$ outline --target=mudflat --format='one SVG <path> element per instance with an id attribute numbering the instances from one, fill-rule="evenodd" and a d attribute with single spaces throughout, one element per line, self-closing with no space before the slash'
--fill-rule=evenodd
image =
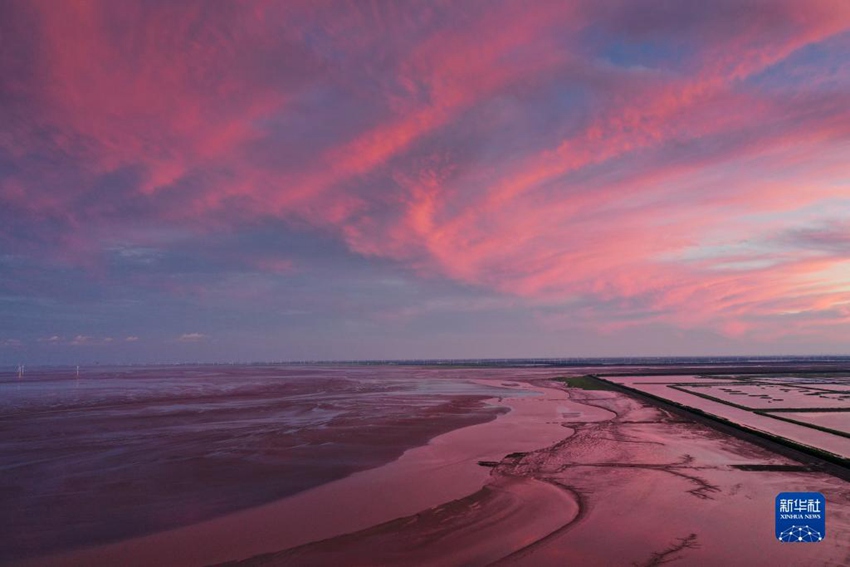
<path id="1" fill-rule="evenodd" d="M 570 389 L 559 403 L 564 438 L 546 448 L 504 458 L 491 471 L 491 477 L 485 489 L 469 497 L 370 529 L 246 560 L 238 565 L 327 565 L 346 557 L 356 564 L 485 565 L 660 565 L 679 559 L 685 564 L 712 565 L 844 565 L 850 563 L 850 485 L 828 474 L 796 471 L 795 463 L 749 443 L 661 411 L 616 392 Z M 506 506 L 496 493 L 514 490 L 515 498 L 523 498 L 522 481 L 532 480 L 549 485 L 573 498 L 578 513 L 544 535 L 535 537 L 519 528 L 516 522 L 500 515 Z M 825 494 L 829 509 L 826 540 L 812 545 L 784 544 L 774 539 L 773 510 L 775 495 L 783 491 L 817 491 Z M 458 550 L 473 550 L 462 556 Z M 526 403 L 547 403 L 543 399 Z"/>
<path id="2" fill-rule="evenodd" d="M 37 565 L 148 564 L 199 565 L 217 563 L 232 565 L 530 565 L 659 565 L 681 560 L 682 564 L 715 565 L 845 565 L 850 563 L 850 484 L 828 474 L 806 470 L 794 461 L 617 392 L 571 388 L 553 381 L 528 377 L 509 384 L 521 391 L 536 390 L 539 396 L 506 397 L 497 402 L 512 409 L 492 421 L 449 432 L 383 466 L 351 475 L 271 504 L 180 529 L 40 560 Z M 774 498 L 782 491 L 816 491 L 825 494 L 828 512 L 826 538 L 815 544 L 785 544 L 774 539 Z"/>

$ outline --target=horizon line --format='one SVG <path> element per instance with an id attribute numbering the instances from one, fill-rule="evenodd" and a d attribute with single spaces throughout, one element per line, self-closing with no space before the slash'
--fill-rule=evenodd
<path id="1" fill-rule="evenodd" d="M 201 366 L 229 366 L 240 365 L 253 366 L 276 365 L 375 365 L 388 364 L 409 365 L 488 364 L 541 363 L 566 366 L 587 363 L 607 363 L 615 365 L 624 365 L 650 361 L 663 364 L 671 364 L 693 362 L 703 363 L 787 361 L 850 362 L 850 354 L 818 355 L 796 354 L 792 355 L 685 355 L 663 356 L 607 356 L 585 357 L 483 357 L 461 358 L 406 358 L 366 359 L 301 359 L 285 360 L 223 361 L 168 361 L 146 362 L 107 362 L 36 364 L 23 364 L 35 368 L 92 367 L 184 366 L 192 365 Z"/>

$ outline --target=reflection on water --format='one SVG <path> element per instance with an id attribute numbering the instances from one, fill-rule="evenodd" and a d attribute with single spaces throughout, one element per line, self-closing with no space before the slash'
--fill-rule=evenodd
<path id="1" fill-rule="evenodd" d="M 393 460 L 405 450 L 451 429 L 493 419 L 499 410 L 480 401 L 518 391 L 472 383 L 468 379 L 516 375 L 507 369 L 467 370 L 378 367 L 179 366 L 163 367 L 82 369 L 78 379 L 74 369 L 28 370 L 23 380 L 12 372 L 0 376 L 0 522 L 3 541 L 0 560 L 127 537 L 195 522 L 223 513 L 263 503 Z"/>

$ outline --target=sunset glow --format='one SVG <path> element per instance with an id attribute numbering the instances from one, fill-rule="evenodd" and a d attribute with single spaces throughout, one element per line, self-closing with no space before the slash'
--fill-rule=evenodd
<path id="1" fill-rule="evenodd" d="M 850 4 L 845 0 L 675 2 L 602 2 L 3 2 L 0 20 L 0 363 L 36 363 L 549 356 L 850 353 Z"/>

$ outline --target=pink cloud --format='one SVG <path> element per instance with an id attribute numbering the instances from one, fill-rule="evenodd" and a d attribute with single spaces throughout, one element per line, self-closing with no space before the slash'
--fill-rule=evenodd
<path id="1" fill-rule="evenodd" d="M 329 235 L 358 255 L 393 260 L 423 278 L 442 278 L 523 299 L 530 305 L 581 302 L 573 316 L 608 330 L 657 321 L 688 328 L 705 327 L 736 336 L 759 332 L 787 312 L 833 314 L 788 327 L 787 333 L 841 319 L 850 281 L 839 272 L 846 258 L 770 249 L 770 240 L 785 219 L 756 217 L 796 211 L 846 196 L 844 161 L 824 158 L 850 135 L 846 95 L 795 86 L 791 96 L 760 87 L 756 79 L 808 47 L 850 30 L 848 3 L 825 0 L 810 3 L 776 2 L 763 18 L 742 13 L 733 34 L 714 21 L 696 30 L 693 56 L 670 68 L 615 64 L 587 51 L 588 24 L 601 17 L 591 3 L 488 6 L 455 26 L 440 21 L 440 9 L 417 8 L 414 18 L 388 12 L 376 21 L 355 6 L 253 4 L 238 17 L 202 4 L 35 3 L 26 8 L 37 36 L 32 76 L 14 86 L 38 111 L 32 123 L 16 125 L 2 148 L 21 159 L 47 145 L 56 154 L 85 165 L 76 184 L 65 183 L 63 170 L 38 166 L 2 180 L 2 198 L 37 218 L 66 226 L 55 238 L 55 260 L 102 275 L 106 259 L 98 232 L 132 236 L 126 202 L 145 212 L 145 219 L 203 236 L 270 218 Z M 581 84 L 591 99 L 574 120 L 527 138 L 498 130 L 542 97 L 550 103 Z M 362 104 L 364 117 L 345 129 L 319 120 L 275 160 L 275 141 L 301 120 L 314 100 L 332 96 Z M 265 281 L 227 274 L 216 289 L 229 297 L 249 299 L 273 292 Z M 259 272 L 288 275 L 296 268 L 284 250 L 279 254 L 229 258 Z M 169 280 L 143 272 L 132 281 L 186 295 L 209 293 L 210 286 Z M 688 253 L 743 240 L 761 243 L 762 251 L 723 253 L 695 260 Z M 126 173 L 132 186 L 112 202 L 106 186 L 102 195 L 89 195 L 103 176 Z M 292 163 L 284 160 L 300 143 L 316 145 Z M 489 155 L 482 149 L 493 138 L 511 149 Z M 268 144 L 271 163 L 258 164 L 257 151 Z M 200 342 L 206 335 L 187 332 L 177 341 Z M 79 335 L 69 344 L 86 344 L 93 339 Z M 657 24 L 676 30 L 674 20 Z M 557 105 L 549 120 L 559 121 Z"/>

